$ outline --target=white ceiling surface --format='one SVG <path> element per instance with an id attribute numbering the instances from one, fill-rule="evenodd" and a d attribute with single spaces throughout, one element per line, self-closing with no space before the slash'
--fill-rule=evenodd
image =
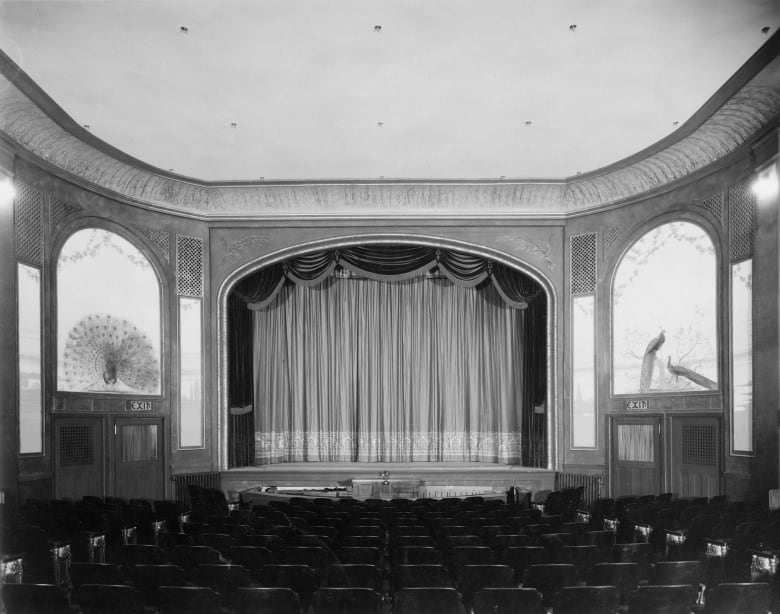
<path id="1" fill-rule="evenodd" d="M 379 178 L 562 178 L 608 165 L 653 144 L 683 124 L 780 26 L 780 2 L 774 0 L 402 0 L 106 1 L 0 2 L 0 47 L 79 124 L 89 124 L 91 133 L 130 155 L 162 169 L 204 180 Z"/>

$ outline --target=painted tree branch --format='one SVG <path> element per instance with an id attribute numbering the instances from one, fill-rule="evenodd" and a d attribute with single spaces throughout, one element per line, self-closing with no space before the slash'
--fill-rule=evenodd
<path id="1" fill-rule="evenodd" d="M 667 370 L 676 377 L 683 377 L 708 390 L 717 390 L 717 384 L 712 380 L 688 368 L 671 364 L 671 357 L 668 357 Z"/>

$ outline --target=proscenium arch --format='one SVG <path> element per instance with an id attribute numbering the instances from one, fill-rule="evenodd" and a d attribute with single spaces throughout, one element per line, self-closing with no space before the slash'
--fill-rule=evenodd
<path id="1" fill-rule="evenodd" d="M 558 433 L 557 358 L 556 307 L 558 300 L 554 285 L 541 271 L 523 260 L 487 247 L 456 240 L 424 235 L 398 235 L 384 233 L 354 235 L 307 242 L 278 250 L 257 258 L 235 269 L 221 282 L 217 297 L 217 331 L 216 339 L 218 351 L 217 378 L 217 423 L 218 441 L 216 453 L 218 470 L 226 470 L 228 441 L 227 418 L 228 411 L 227 300 L 229 295 L 240 281 L 256 271 L 288 259 L 314 252 L 373 244 L 402 244 L 455 250 L 495 261 L 519 271 L 535 280 L 544 290 L 547 301 L 546 355 L 547 359 L 547 437 L 547 470 L 555 470 L 558 466 Z"/>
<path id="2" fill-rule="evenodd" d="M 55 394 L 64 396 L 75 395 L 82 397 L 105 397 L 114 394 L 109 392 L 81 392 L 63 391 L 58 389 L 58 331 L 59 290 L 58 285 L 57 268 L 63 248 L 73 235 L 83 230 L 95 229 L 113 233 L 137 249 L 148 262 L 155 276 L 159 290 L 160 378 L 160 390 L 158 394 L 132 393 L 139 398 L 168 398 L 170 386 L 166 386 L 170 353 L 168 340 L 170 328 L 169 302 L 170 292 L 170 281 L 165 273 L 166 268 L 152 244 L 145 238 L 131 229 L 105 218 L 90 216 L 85 216 L 70 221 L 57 230 L 52 247 L 52 255 L 47 264 L 51 300 L 44 307 L 50 315 L 50 332 L 45 346 L 50 355 L 54 357 L 53 389 Z"/>
<path id="3" fill-rule="evenodd" d="M 621 398 L 642 396 L 668 395 L 673 392 L 615 393 L 614 354 L 614 333 L 615 313 L 614 296 L 617 273 L 625 257 L 636 244 L 640 240 L 649 233 L 667 224 L 683 222 L 698 227 L 710 241 L 714 250 L 715 260 L 715 294 L 714 301 L 716 330 L 715 337 L 719 342 L 716 355 L 718 391 L 697 390 L 678 391 L 674 394 L 696 395 L 721 393 L 724 386 L 724 344 L 721 340 L 728 329 L 726 320 L 727 310 L 723 308 L 723 279 L 724 253 L 727 248 L 724 230 L 712 222 L 709 215 L 678 204 L 678 208 L 663 213 L 646 221 L 635 228 L 621 243 L 606 262 L 606 269 L 609 273 L 607 308 L 605 310 L 608 350 L 605 355 L 607 363 L 604 367 L 609 374 L 608 393 L 610 397 Z"/>

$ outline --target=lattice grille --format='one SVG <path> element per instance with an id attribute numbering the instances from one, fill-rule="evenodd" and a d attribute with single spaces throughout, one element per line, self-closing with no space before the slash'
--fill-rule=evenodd
<path id="1" fill-rule="evenodd" d="M 142 230 L 159 248 L 166 260 L 169 260 L 169 252 L 170 236 L 169 232 L 148 228 L 142 228 Z"/>
<path id="2" fill-rule="evenodd" d="M 730 258 L 732 262 L 752 256 L 753 252 L 756 209 L 755 198 L 750 189 L 748 181 L 743 181 L 729 189 L 729 234 Z"/>
<path id="3" fill-rule="evenodd" d="M 179 295 L 202 297 L 203 293 L 204 280 L 203 263 L 203 239 L 195 237 L 177 235 L 176 239 L 177 257 L 176 263 L 177 281 L 177 291 Z"/>
<path id="4" fill-rule="evenodd" d="M 571 250 L 570 254 L 571 268 L 571 290 L 572 294 L 585 294 L 595 292 L 596 286 L 596 237 L 595 233 L 579 235 L 571 237 Z"/>
<path id="5" fill-rule="evenodd" d="M 717 463 L 715 427 L 708 425 L 682 425 L 682 448 L 683 464 L 711 466 L 715 466 Z"/>
<path id="6" fill-rule="evenodd" d="M 17 258 L 21 261 L 39 266 L 43 266 L 43 195 L 36 190 L 22 183 L 17 183 L 17 197 L 15 203 L 15 218 L 16 250 Z"/>
<path id="7" fill-rule="evenodd" d="M 629 228 L 629 225 L 620 225 L 622 226 L 613 227 L 609 228 L 605 234 L 605 248 L 607 252 L 611 251 L 618 238 Z"/>
<path id="8" fill-rule="evenodd" d="M 60 454 L 60 466 L 85 465 L 92 465 L 94 462 L 94 455 L 92 433 L 92 426 L 61 426 L 59 430 Z"/>
<path id="9" fill-rule="evenodd" d="M 696 204 L 705 208 L 720 222 L 722 222 L 723 206 L 723 193 L 718 193 L 704 200 L 699 200 L 695 201 Z"/>
<path id="10" fill-rule="evenodd" d="M 50 203 L 49 214 L 50 226 L 55 227 L 63 221 L 68 216 L 79 210 L 79 208 L 55 199 L 52 199 Z"/>

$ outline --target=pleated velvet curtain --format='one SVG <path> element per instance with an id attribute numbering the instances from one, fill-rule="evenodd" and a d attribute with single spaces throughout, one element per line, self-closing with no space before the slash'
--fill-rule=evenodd
<path id="1" fill-rule="evenodd" d="M 546 304 L 544 292 L 534 280 L 514 270 L 472 255 L 418 246 L 370 245 L 306 255 L 263 269 L 242 282 L 229 299 L 229 394 L 231 410 L 229 437 L 231 466 L 255 464 L 296 461 L 480 461 L 543 466 L 545 462 L 545 420 L 536 408 L 544 406 L 546 390 Z"/>
<path id="2" fill-rule="evenodd" d="M 286 287 L 266 309 L 254 311 L 256 463 L 301 461 L 474 461 L 520 463 L 521 454 L 520 382 L 522 375 L 522 311 L 507 308 L 492 286 L 476 291 L 447 281 L 419 278 L 391 283 L 368 279 L 332 279 L 316 287 L 297 285 Z"/>

